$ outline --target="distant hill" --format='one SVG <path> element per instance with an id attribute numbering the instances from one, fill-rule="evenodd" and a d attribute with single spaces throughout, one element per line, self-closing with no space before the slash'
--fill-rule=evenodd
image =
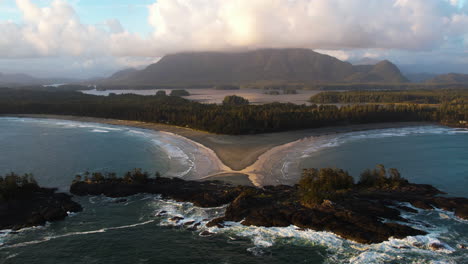
<path id="1" fill-rule="evenodd" d="M 431 73 L 406 73 L 404 74 L 410 82 L 417 83 L 422 83 L 426 82 L 431 79 L 432 79 L 437 76 L 437 74 Z"/>
<path id="2" fill-rule="evenodd" d="M 460 74 L 454 73 L 450 73 L 448 74 L 438 75 L 435 77 L 427 81 L 429 83 L 448 83 L 452 84 L 459 83 L 468 84 L 468 74 Z"/>
<path id="3" fill-rule="evenodd" d="M 128 68 L 117 72 L 113 74 L 113 75 L 108 78 L 108 80 L 118 81 L 122 80 L 126 80 L 126 78 L 132 74 L 138 71 L 137 70 L 137 69 L 132 68 Z"/>
<path id="4" fill-rule="evenodd" d="M 142 70 L 125 70 L 117 73 L 101 82 L 101 84 L 128 85 L 172 85 L 195 84 L 238 84 L 262 82 L 289 82 L 312 83 L 338 83 L 361 82 L 390 83 L 399 83 L 408 81 L 394 64 L 388 61 L 383 61 L 373 65 L 360 65 L 356 66 L 333 57 L 315 52 L 308 49 L 262 49 L 260 50 L 234 53 L 210 52 L 179 53 L 165 56 L 159 61 Z"/>
<path id="5" fill-rule="evenodd" d="M 10 74 L 0 73 L 0 85 L 3 86 L 19 86 L 38 85 L 42 85 L 59 84 L 77 82 L 78 80 L 77 79 L 57 78 L 45 79 L 33 77 L 29 75 L 25 74 Z"/>
<path id="6" fill-rule="evenodd" d="M 3 85 L 13 85 L 22 84 L 27 85 L 32 84 L 36 84 L 41 82 L 41 80 L 25 74 L 8 74 L 0 73 L 0 84 Z"/>

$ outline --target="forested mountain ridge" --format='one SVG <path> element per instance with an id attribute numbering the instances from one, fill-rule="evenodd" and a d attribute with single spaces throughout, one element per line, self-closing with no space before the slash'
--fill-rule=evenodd
<path id="1" fill-rule="evenodd" d="M 468 74 L 449 73 L 449 74 L 438 75 L 435 77 L 427 81 L 429 83 L 451 83 L 456 84 L 454 83 L 463 84 L 468 84 Z"/>
<path id="2" fill-rule="evenodd" d="M 308 49 L 261 49 L 259 50 L 233 53 L 223 52 L 202 52 L 180 53 L 165 56 L 159 61 L 142 70 L 126 72 L 122 74 L 117 74 L 120 78 L 113 77 L 103 80 L 100 84 L 109 85 L 153 85 L 214 84 L 240 84 L 260 82 L 289 82 L 312 83 L 344 83 L 355 82 L 378 83 L 395 83 L 408 82 L 396 66 L 388 61 L 383 61 L 373 65 L 362 65 L 356 66 L 333 57 L 315 52 Z"/>

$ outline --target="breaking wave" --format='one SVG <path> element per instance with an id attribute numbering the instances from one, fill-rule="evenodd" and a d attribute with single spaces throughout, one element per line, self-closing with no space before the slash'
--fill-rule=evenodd
<path id="1" fill-rule="evenodd" d="M 213 151 L 198 143 L 181 136 L 167 132 L 147 130 L 120 126 L 74 121 L 51 119 L 30 118 L 2 117 L 1 119 L 10 121 L 23 122 L 33 122 L 42 126 L 51 127 L 51 126 L 66 129 L 84 129 L 92 133 L 99 133 L 108 134 L 114 132 L 127 134 L 130 136 L 142 137 L 151 142 L 154 146 L 162 149 L 168 159 L 169 165 L 169 170 L 165 175 L 169 177 L 178 177 L 186 179 L 198 179 L 230 169 L 224 165 Z"/>
<path id="2" fill-rule="evenodd" d="M 301 173 L 300 165 L 302 161 L 310 157 L 314 153 L 324 149 L 337 147 L 346 143 L 362 140 L 396 137 L 404 137 L 414 135 L 456 135 L 462 133 L 468 133 L 468 129 L 460 129 L 437 126 L 422 126 L 418 127 L 394 128 L 352 132 L 323 136 L 305 138 L 283 145 L 271 149 L 259 157 L 259 159 L 255 164 L 244 170 L 245 173 L 254 174 L 256 179 L 254 180 L 257 185 L 295 184 L 300 177 Z"/>
<path id="3" fill-rule="evenodd" d="M 428 235 L 409 237 L 402 239 L 391 239 L 382 243 L 370 245 L 361 244 L 344 239 L 330 232 L 321 232 L 310 230 L 304 230 L 295 226 L 283 227 L 262 227 L 244 226 L 239 223 L 231 222 L 225 223 L 225 228 L 213 227 L 207 227 L 206 224 L 212 219 L 222 216 L 226 207 L 210 208 L 198 208 L 189 203 L 180 203 L 172 201 L 157 200 L 153 202 L 154 215 L 161 218 L 159 224 L 163 226 L 176 226 L 198 232 L 200 236 L 210 236 L 214 235 L 223 236 L 230 240 L 243 239 L 248 238 L 253 246 L 246 249 L 250 253 L 259 256 L 263 255 L 279 243 L 314 247 L 318 246 L 326 249 L 329 254 L 326 263 L 421 263 L 461 263 L 468 258 L 468 253 L 465 248 L 468 241 L 467 233 L 462 231 L 468 229 L 468 221 L 461 220 L 451 213 L 440 210 L 429 211 L 421 210 L 419 214 L 401 214 L 408 219 L 412 226 L 426 231 Z"/>

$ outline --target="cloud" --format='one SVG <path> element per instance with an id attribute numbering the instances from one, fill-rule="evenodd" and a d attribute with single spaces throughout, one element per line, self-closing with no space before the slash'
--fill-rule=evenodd
<path id="1" fill-rule="evenodd" d="M 320 50 L 343 59 L 351 59 L 368 54 L 376 57 L 401 51 L 425 54 L 432 52 L 436 53 L 445 47 L 449 46 L 463 56 L 468 46 L 468 7 L 465 0 L 158 0 L 148 7 L 148 22 L 153 28 L 152 34 L 145 36 L 127 31 L 117 19 L 104 20 L 98 26 L 83 23 L 71 4 L 63 0 L 53 0 L 45 7 L 40 7 L 32 0 L 16 0 L 16 5 L 22 16 L 21 22 L 0 21 L 0 58 L 77 57 L 82 65 L 95 65 L 81 61 L 97 61 L 96 57 L 115 58 L 113 63 L 124 63 L 130 56 L 143 59 L 131 59 L 133 66 L 139 61 L 146 62 L 148 57 L 159 57 L 169 53 L 184 51 L 217 50 L 239 50 L 269 47 L 300 47 Z"/>
<path id="2" fill-rule="evenodd" d="M 189 0 L 159 0 L 149 7 L 149 23 L 154 27 L 154 33 L 148 38 L 126 31 L 117 19 L 108 20 L 103 23 L 108 30 L 96 26 L 83 24 L 71 5 L 61 0 L 53 0 L 49 7 L 40 8 L 29 0 L 16 0 L 17 5 L 23 16 L 23 23 L 0 22 L 0 33 L 6 37 L 0 40 L 0 57 L 17 57 L 70 55 L 76 56 L 101 54 L 119 56 L 160 56 L 170 52 L 194 50 L 223 50 L 268 47 L 299 47 L 331 50 L 354 49 L 373 49 L 432 50 L 442 45 L 450 38 L 456 37 L 465 39 L 468 32 L 468 19 L 461 0 Z"/>
<path id="3" fill-rule="evenodd" d="M 65 1 L 61 0 L 53 0 L 49 6 L 41 8 L 29 0 L 16 0 L 17 6 L 22 15 L 22 23 L 16 23 L 9 21 L 0 21 L 0 33 L 2 37 L 0 40 L 0 57 L 5 58 L 19 58 L 65 56 L 88 56 L 88 57 L 113 55 L 122 56 L 127 56 L 126 52 L 122 52 L 123 46 L 127 51 L 129 56 L 132 54 L 131 49 L 139 50 L 148 45 L 138 42 L 139 36 L 125 31 L 117 19 L 108 20 L 103 22 L 102 25 L 89 25 L 82 23 L 72 6 Z"/>
<path id="4" fill-rule="evenodd" d="M 452 0 L 334 0 L 238 0 L 234 1 L 224 0 L 159 0 L 150 7 L 150 22 L 155 29 L 154 38 L 161 47 L 174 50 L 187 49 L 224 49 L 252 47 L 304 47 L 318 49 L 381 48 L 388 49 L 429 50 L 436 48 L 455 34 L 464 34 L 468 32 L 467 16 L 459 7 L 459 2 Z"/>

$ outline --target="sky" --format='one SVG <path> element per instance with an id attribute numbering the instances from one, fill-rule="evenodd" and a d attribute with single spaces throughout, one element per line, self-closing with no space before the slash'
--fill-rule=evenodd
<path id="1" fill-rule="evenodd" d="M 109 75 L 118 70 L 131 67 L 143 67 L 157 61 L 166 54 L 187 51 L 238 51 L 265 48 L 308 48 L 349 61 L 356 62 L 365 59 L 377 60 L 388 59 L 394 62 L 407 72 L 468 72 L 468 0 L 68 0 L 0 0 L 0 73 L 25 73 L 39 77 L 89 78 Z"/>

